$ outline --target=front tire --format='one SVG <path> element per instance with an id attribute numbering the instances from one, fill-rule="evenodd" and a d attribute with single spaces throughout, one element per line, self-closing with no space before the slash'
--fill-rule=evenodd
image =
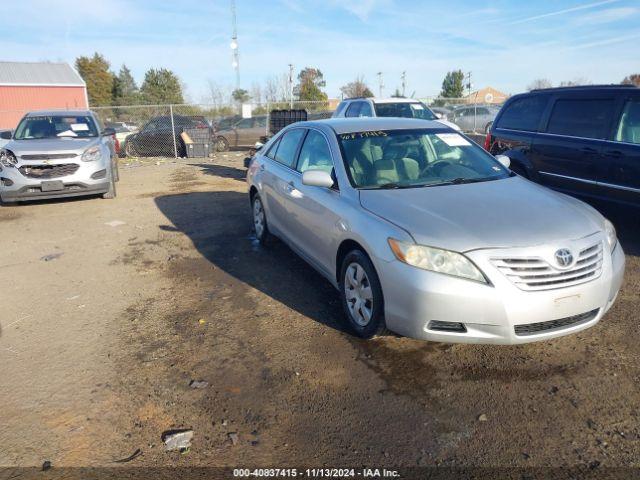
<path id="1" fill-rule="evenodd" d="M 139 157 L 138 152 L 137 150 L 131 141 L 129 141 L 125 143 L 125 153 L 126 157 Z"/>
<path id="2" fill-rule="evenodd" d="M 254 227 L 256 238 L 262 246 L 266 245 L 269 239 L 270 235 L 268 228 L 265 209 L 260 196 L 256 193 L 252 200 L 252 210 Z"/>
<path id="3" fill-rule="evenodd" d="M 346 255 L 342 263 L 340 278 L 340 291 L 343 309 L 349 325 L 356 335 L 366 339 L 385 334 L 387 330 L 384 318 L 384 305 L 382 289 L 376 270 L 368 256 L 360 250 L 353 250 Z"/>
<path id="4" fill-rule="evenodd" d="M 102 195 L 103 200 L 104 199 L 115 199 L 116 197 L 116 187 L 115 183 L 114 174 L 112 170 L 108 191 Z"/>
<path id="5" fill-rule="evenodd" d="M 225 152 L 229 150 L 229 144 L 228 140 L 224 137 L 220 136 L 221 137 L 217 137 L 215 145 L 216 145 L 216 151 L 221 152 Z"/>

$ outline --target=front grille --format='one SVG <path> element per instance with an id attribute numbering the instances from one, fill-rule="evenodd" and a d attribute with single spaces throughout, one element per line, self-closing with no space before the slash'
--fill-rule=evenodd
<path id="1" fill-rule="evenodd" d="M 580 251 L 577 259 L 573 266 L 563 270 L 556 268 L 540 257 L 530 257 L 492 258 L 492 263 L 513 283 L 522 290 L 533 291 L 546 290 L 571 286 L 581 284 L 599 277 L 602 271 L 603 246 L 600 242 Z"/>
<path id="2" fill-rule="evenodd" d="M 539 333 L 553 331 L 573 326 L 593 320 L 597 315 L 600 309 L 596 309 L 589 312 L 561 319 L 516 326 L 514 328 L 516 335 L 521 336 L 533 335 Z"/>
<path id="3" fill-rule="evenodd" d="M 23 175 L 30 178 L 45 179 L 58 178 L 74 174 L 78 170 L 79 166 L 78 164 L 60 164 L 58 165 L 23 165 L 19 170 Z"/>
<path id="4" fill-rule="evenodd" d="M 62 153 L 58 154 L 31 154 L 21 155 L 20 158 L 24 160 L 53 160 L 62 159 L 75 158 L 78 154 L 70 153 Z"/>

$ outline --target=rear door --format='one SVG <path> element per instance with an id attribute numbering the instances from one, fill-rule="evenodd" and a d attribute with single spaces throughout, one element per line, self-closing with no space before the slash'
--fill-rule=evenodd
<path id="1" fill-rule="evenodd" d="M 300 176 L 295 167 L 300 144 L 305 132 L 303 128 L 294 128 L 285 132 L 274 147 L 269 150 L 265 158 L 265 168 L 263 172 L 263 190 L 266 197 L 267 221 L 275 226 L 285 240 L 292 241 L 292 221 L 289 211 L 289 198 L 293 193 L 296 183 Z"/>
<path id="2" fill-rule="evenodd" d="M 546 128 L 535 136 L 531 156 L 534 167 L 538 172 L 541 183 L 555 189 L 578 195 L 599 196 L 599 189 L 597 185 L 598 169 L 608 137 L 615 108 L 615 97 L 610 94 L 590 93 L 559 95 L 555 97 L 546 121 Z"/>
<path id="3" fill-rule="evenodd" d="M 612 134 L 612 141 L 605 143 L 602 153 L 603 157 L 598 170 L 598 183 L 604 195 L 611 199 L 625 203 L 640 204 L 640 95 L 625 96 L 620 103 Z"/>
<path id="4" fill-rule="evenodd" d="M 236 126 L 236 146 L 248 145 L 251 134 L 252 128 L 254 127 L 255 119 L 253 118 L 243 118 Z"/>

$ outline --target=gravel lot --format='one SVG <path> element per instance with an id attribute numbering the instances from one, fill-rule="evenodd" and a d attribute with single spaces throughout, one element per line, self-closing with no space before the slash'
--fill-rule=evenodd
<path id="1" fill-rule="evenodd" d="M 37 202 L 0 208 L 0 274 L 4 282 L 0 299 L 0 344 L 1 466 L 39 466 L 47 459 L 55 466 L 108 466 L 140 449 L 142 454 L 125 465 L 134 466 L 361 466 L 477 465 L 494 466 L 582 466 L 594 468 L 640 465 L 639 385 L 640 225 L 637 212 L 610 211 L 627 253 L 627 275 L 617 303 L 599 325 L 579 334 L 544 343 L 508 347 L 436 344 L 389 336 L 364 343 L 343 330 L 337 295 L 329 284 L 279 241 L 264 249 L 253 240 L 241 153 L 230 153 L 205 161 L 147 161 L 122 166 L 118 198 Z M 182 428 L 194 429 L 192 447 L 184 454 L 163 451 L 162 432 Z M 209 382 L 204 388 L 190 388 L 192 379 Z"/>

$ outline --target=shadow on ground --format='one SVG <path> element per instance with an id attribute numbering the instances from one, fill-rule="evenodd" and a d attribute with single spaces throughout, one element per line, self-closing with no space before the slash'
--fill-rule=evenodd
<path id="1" fill-rule="evenodd" d="M 247 170 L 246 169 L 233 167 L 219 164 L 202 163 L 200 164 L 192 164 L 190 165 L 201 169 L 201 174 L 225 178 L 231 178 L 245 182 Z"/>
<path id="2" fill-rule="evenodd" d="M 296 255 L 283 243 L 273 238 L 267 247 L 262 247 L 253 236 L 248 198 L 245 193 L 230 191 L 216 192 L 197 192 L 159 197 L 155 199 L 157 206 L 178 231 L 185 233 L 192 241 L 195 247 L 208 261 L 249 286 L 255 288 L 277 301 L 316 321 L 343 332 L 342 314 L 335 290 L 325 279 Z M 175 230 L 171 226 L 163 225 L 162 230 Z M 217 169 L 233 168 L 212 165 Z"/>

